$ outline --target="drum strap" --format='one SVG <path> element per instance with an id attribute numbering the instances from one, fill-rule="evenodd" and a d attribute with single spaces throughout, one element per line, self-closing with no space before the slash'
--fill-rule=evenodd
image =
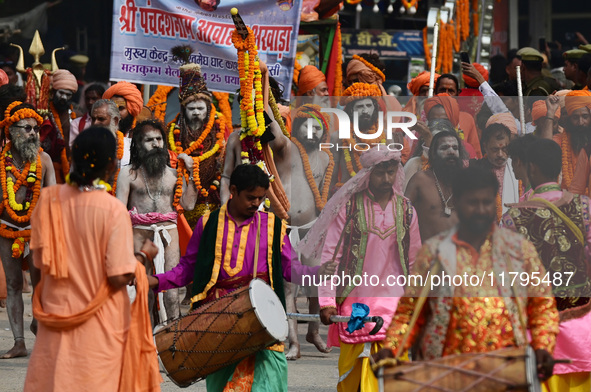
<path id="1" fill-rule="evenodd" d="M 254 257 L 253 275 L 253 279 L 256 279 L 257 275 L 258 263 L 259 257 L 260 235 L 261 221 L 261 217 L 259 213 L 257 211 L 257 226 L 256 243 Z"/>

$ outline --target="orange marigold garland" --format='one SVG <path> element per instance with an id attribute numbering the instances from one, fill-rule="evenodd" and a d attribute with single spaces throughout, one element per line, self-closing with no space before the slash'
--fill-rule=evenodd
<path id="1" fill-rule="evenodd" d="M 342 93 L 342 44 L 341 27 L 340 22 L 337 25 L 336 31 L 335 44 L 339 46 L 337 46 L 337 52 L 335 76 L 333 94 L 333 96 L 340 97 Z"/>
<path id="2" fill-rule="evenodd" d="M 184 153 L 192 157 L 193 161 L 192 177 L 198 194 L 206 198 L 208 197 L 210 191 L 217 189 L 215 182 L 207 189 L 201 184 L 200 173 L 200 163 L 218 153 L 222 154 L 224 150 L 226 121 L 224 115 L 216 111 L 215 107 L 212 103 L 208 122 L 197 141 L 192 142 L 187 149 L 183 149 L 180 140 L 180 130 L 175 123 L 171 123 L 169 133 L 169 145 L 170 149 L 178 154 Z M 183 160 L 179 159 L 177 163 L 177 179 L 173 201 L 175 207 L 179 205 L 182 195 L 183 177 L 188 184 L 189 180 L 189 174 Z M 203 142 L 210 133 L 215 123 L 217 127 L 216 142 L 210 150 L 206 151 L 201 151 L 198 156 L 193 156 L 196 151 L 202 148 Z"/>
<path id="3" fill-rule="evenodd" d="M 64 142 L 64 146 L 60 154 L 60 159 L 61 163 L 62 173 L 64 177 L 69 173 L 70 169 L 67 153 L 66 143 L 62 126 L 60 117 L 52 102 L 50 104 L 50 110 L 52 122 L 54 123 L 58 131 L 59 135 Z M 72 109 L 70 113 L 74 113 Z M 75 119 L 75 113 L 74 116 Z"/>
<path id="4" fill-rule="evenodd" d="M 299 150 L 307 181 L 314 196 L 316 208 L 320 211 L 324 208 L 328 198 L 328 194 L 334 168 L 334 160 L 332 155 L 329 150 L 325 150 L 329 157 L 329 162 L 323 181 L 321 193 L 315 182 L 311 168 L 308 155 L 299 141 L 295 137 L 291 139 Z"/>
<path id="5" fill-rule="evenodd" d="M 2 151 L 0 159 L 0 185 L 5 192 L 2 192 L 2 203 L 0 206 L 0 213 L 5 210 L 13 221 L 20 223 L 28 223 L 35 207 L 38 201 L 41 190 L 42 170 L 42 165 L 40 153 L 42 151 L 40 148 L 35 162 L 28 162 L 25 166 L 22 171 L 17 171 L 10 151 L 12 144 L 9 140 Z M 12 247 L 12 254 L 13 258 L 19 258 L 22 254 L 24 250 L 24 243 L 30 239 L 31 230 L 15 230 L 2 223 L 0 226 L 0 236 L 10 239 L 14 239 Z M 27 187 L 27 192 L 24 200 L 22 204 L 16 202 L 16 194 L 23 184 Z M 8 176 L 8 171 L 15 177 L 16 183 L 12 178 Z M 19 215 L 17 211 L 20 213 L 25 212 L 25 215 Z"/>
<path id="6" fill-rule="evenodd" d="M 353 55 L 353 59 L 360 61 L 374 72 L 381 78 L 383 83 L 386 79 L 386 78 L 383 72 L 372 64 L 363 58 L 357 55 Z"/>
<path id="7" fill-rule="evenodd" d="M 496 214 L 497 222 L 500 222 L 502 217 L 502 199 L 500 194 L 498 191 L 496 198 Z"/>
<path id="8" fill-rule="evenodd" d="M 214 92 L 212 93 L 218 102 L 218 106 L 221 112 L 225 116 L 226 121 L 231 128 L 233 124 L 232 117 L 232 111 L 231 106 L 229 101 L 230 93 Z"/>
<path id="9" fill-rule="evenodd" d="M 165 117 L 167 105 L 167 100 L 169 93 L 176 87 L 169 86 L 159 85 L 154 93 L 150 98 L 146 106 L 151 109 L 153 108 L 154 118 L 159 120 L 163 122 L 165 121 Z"/>
<path id="10" fill-rule="evenodd" d="M 423 29 L 423 44 L 425 56 L 426 66 L 427 69 L 431 69 L 432 54 L 431 50 L 432 48 L 432 44 L 428 43 L 428 28 L 426 25 Z"/>
<path id="11" fill-rule="evenodd" d="M 573 155 L 571 143 L 570 134 L 563 131 L 561 139 L 562 161 L 562 189 L 568 189 L 572 181 L 574 174 Z"/>
<path id="12" fill-rule="evenodd" d="M 120 163 L 122 159 L 124 154 L 124 136 L 122 132 L 121 131 L 117 131 L 117 158 Z M 110 190 L 108 191 L 111 195 L 116 196 L 116 192 L 118 177 L 120 171 L 120 167 L 116 169 L 114 178 L 113 183 Z"/>

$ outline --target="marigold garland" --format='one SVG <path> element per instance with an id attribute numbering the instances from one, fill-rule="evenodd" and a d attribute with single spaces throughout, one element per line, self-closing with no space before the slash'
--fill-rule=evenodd
<path id="1" fill-rule="evenodd" d="M 333 96 L 340 97 L 342 93 L 342 43 L 341 26 L 340 21 L 337 25 L 336 31 L 335 42 L 338 46 L 337 47 L 337 52 L 335 76 L 333 94 Z"/>
<path id="2" fill-rule="evenodd" d="M 292 138 L 293 142 L 299 150 L 307 181 L 314 196 L 315 204 L 318 211 L 322 211 L 327 201 L 331 181 L 334 168 L 334 160 L 332 155 L 329 150 L 325 150 L 329 157 L 329 162 L 323 181 L 321 193 L 316 183 L 311 168 L 308 155 L 306 151 L 299 141 L 295 138 Z"/>
<path id="3" fill-rule="evenodd" d="M 561 139 L 562 161 L 562 189 L 568 189 L 572 181 L 574 174 L 574 166 L 572 160 L 573 154 L 572 150 L 570 134 L 563 131 Z"/>
<path id="4" fill-rule="evenodd" d="M 66 143 L 62 126 L 60 117 L 52 102 L 50 104 L 50 110 L 52 121 L 55 125 L 59 133 L 59 135 L 64 142 L 64 146 L 60 154 L 61 166 L 62 171 L 64 178 L 70 172 L 69 160 L 68 160 Z M 75 113 L 72 111 L 70 107 L 71 113 Z"/>
<path id="5" fill-rule="evenodd" d="M 165 121 L 165 117 L 167 105 L 167 100 L 169 93 L 176 87 L 170 86 L 159 85 L 154 93 L 150 98 L 146 105 L 149 109 L 154 108 L 154 118 L 159 120 L 163 122 Z"/>
<path id="6" fill-rule="evenodd" d="M 502 199 L 499 191 L 496 196 L 496 213 L 497 223 L 501 221 L 502 215 Z"/>
<path id="7" fill-rule="evenodd" d="M 357 55 L 353 55 L 353 59 L 357 60 L 361 62 L 369 68 L 381 78 L 383 83 L 386 79 L 386 78 L 383 72 L 368 61 L 361 57 Z"/>
<path id="8" fill-rule="evenodd" d="M 224 116 L 227 122 L 229 123 L 230 127 L 233 125 L 232 118 L 232 113 L 231 106 L 229 100 L 229 93 L 213 92 L 214 96 L 218 102 L 218 106 L 221 112 Z"/>
<path id="9" fill-rule="evenodd" d="M 423 45 L 425 56 L 426 67 L 427 69 L 431 69 L 432 54 L 431 50 L 433 45 L 432 44 L 428 42 L 428 28 L 426 25 L 423 29 Z"/>
<path id="10" fill-rule="evenodd" d="M 201 185 L 200 172 L 200 163 L 205 160 L 211 157 L 219 151 L 222 152 L 225 142 L 225 135 L 226 121 L 223 114 L 216 112 L 215 106 L 211 103 L 211 110 L 208 122 L 197 141 L 192 142 L 188 148 L 183 150 L 180 140 L 180 130 L 173 121 L 170 126 L 169 133 L 169 143 L 171 150 L 175 151 L 179 154 L 183 153 L 193 157 L 193 164 L 192 175 L 196 190 L 202 196 L 207 198 L 209 195 L 209 191 L 213 190 L 210 185 L 209 190 Z M 177 179 L 173 201 L 173 206 L 178 206 L 182 197 L 183 177 L 188 184 L 189 180 L 189 175 L 183 160 L 179 159 L 177 163 Z M 210 150 L 204 152 L 200 152 L 198 156 L 193 156 L 193 153 L 202 147 L 203 142 L 210 133 L 215 123 L 217 125 L 216 142 Z"/>
<path id="11" fill-rule="evenodd" d="M 124 136 L 121 131 L 117 131 L 117 158 L 119 162 L 122 160 L 124 153 Z M 120 172 L 120 168 L 116 169 L 114 178 L 113 185 L 109 187 L 111 189 L 107 189 L 107 192 L 116 197 L 116 190 L 117 186 L 118 176 Z M 69 172 L 66 176 L 66 178 L 69 178 Z"/>
<path id="12" fill-rule="evenodd" d="M 0 186 L 7 191 L 2 194 L 3 199 L 0 208 L 0 213 L 6 210 L 11 219 L 19 223 L 25 223 L 29 222 L 33 211 L 38 201 L 41 189 L 42 167 L 40 149 L 35 162 L 28 162 L 20 173 L 16 168 L 12 160 L 11 147 L 10 141 L 5 145 L 0 158 Z M 24 250 L 24 243 L 30 239 L 31 230 L 15 230 L 2 223 L 0 226 L 0 237 L 14 240 L 11 248 L 13 258 L 19 258 L 22 254 Z M 22 204 L 16 202 L 16 193 L 24 183 L 28 189 Z M 8 176 L 8 172 L 14 175 L 16 182 Z M 22 212 L 26 211 L 26 215 L 18 215 L 16 211 Z"/>

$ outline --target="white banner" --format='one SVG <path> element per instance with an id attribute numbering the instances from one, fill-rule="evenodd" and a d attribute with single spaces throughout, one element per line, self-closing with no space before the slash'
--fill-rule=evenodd
<path id="1" fill-rule="evenodd" d="M 163 0 L 114 0 L 110 80 L 123 80 L 136 83 L 178 86 L 180 61 L 174 60 L 169 50 L 176 45 L 189 45 L 194 49 L 190 61 L 200 65 L 209 90 L 234 93 L 239 87 L 236 50 L 233 46 L 231 36 L 234 28 L 229 9 L 236 7 L 245 22 L 255 33 L 259 56 L 268 66 L 269 74 L 285 87 L 285 97 L 288 98 L 291 87 L 300 16 L 301 0 Z"/>

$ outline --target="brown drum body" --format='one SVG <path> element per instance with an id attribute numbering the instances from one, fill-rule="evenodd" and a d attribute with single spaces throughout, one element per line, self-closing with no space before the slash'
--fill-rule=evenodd
<path id="1" fill-rule="evenodd" d="M 160 360 L 168 375 L 178 386 L 185 387 L 228 365 L 235 363 L 248 356 L 275 343 L 277 339 L 270 335 L 267 330 L 259 321 L 249 297 L 249 287 L 244 287 L 200 307 L 189 314 L 167 325 L 154 335 L 155 342 Z"/>
<path id="2" fill-rule="evenodd" d="M 378 372 L 378 378 L 384 392 L 404 392 L 408 391 L 435 392 L 480 391 L 484 392 L 511 391 L 539 391 L 539 383 L 535 369 L 535 357 L 532 349 L 528 348 L 508 348 L 486 353 L 478 353 L 449 356 L 430 361 L 420 361 L 404 363 L 398 366 L 381 368 Z"/>

